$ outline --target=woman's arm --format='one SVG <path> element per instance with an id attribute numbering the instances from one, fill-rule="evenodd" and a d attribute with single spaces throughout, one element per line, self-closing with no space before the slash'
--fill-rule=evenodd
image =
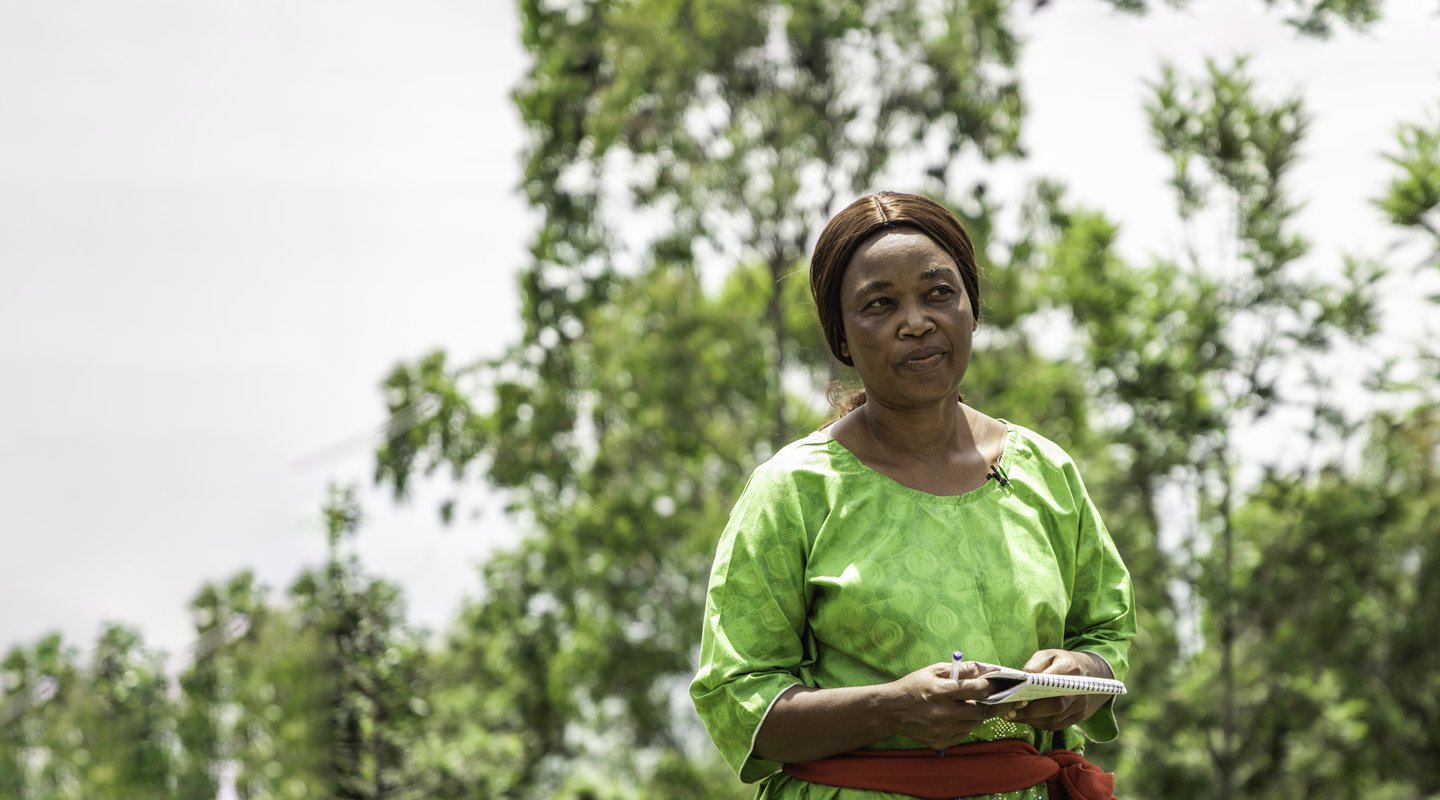
<path id="1" fill-rule="evenodd" d="M 853 750 L 890 736 L 903 735 L 937 750 L 962 742 L 987 718 L 1005 712 L 1010 706 L 982 706 L 972 702 L 990 694 L 989 682 L 978 677 L 982 668 L 971 662 L 962 663 L 958 681 L 950 678 L 952 664 L 941 663 L 922 668 L 893 682 L 869 686 L 825 689 L 796 686 L 786 691 L 773 705 L 755 736 L 754 753 L 762 758 L 783 763 L 796 763 L 814 760 Z"/>
<path id="2" fill-rule="evenodd" d="M 1136 632 L 1133 590 L 1129 572 L 1072 462 L 1064 466 L 1078 512 L 1069 608 L 1065 623 L 1065 636 L 1060 649 L 1042 650 L 1034 654 L 1024 668 L 1029 671 L 1123 678 L 1127 677 L 1129 645 Z M 1075 724 L 1086 737 L 1095 741 L 1110 741 L 1119 733 L 1113 710 L 1113 698 L 1103 695 L 1083 695 L 1065 702 L 1039 701 L 1017 715 L 1017 720 L 1046 730 L 1058 730 Z"/>

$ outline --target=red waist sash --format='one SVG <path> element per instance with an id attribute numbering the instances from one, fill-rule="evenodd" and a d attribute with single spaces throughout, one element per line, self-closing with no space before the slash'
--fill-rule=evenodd
<path id="1" fill-rule="evenodd" d="M 784 765 L 783 771 L 797 779 L 825 785 L 901 793 L 929 800 L 938 800 L 1020 790 L 1046 781 L 1051 800 L 1113 800 L 1114 777 L 1077 753 L 1064 749 L 1042 754 L 1032 746 L 1019 740 L 999 740 L 953 746 L 941 757 L 929 749 L 883 750 L 858 750 L 815 761 Z"/>

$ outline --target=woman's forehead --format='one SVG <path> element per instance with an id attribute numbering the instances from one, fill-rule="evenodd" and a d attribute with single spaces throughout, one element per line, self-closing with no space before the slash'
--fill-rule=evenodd
<path id="1" fill-rule="evenodd" d="M 884 276 L 893 278 L 920 277 L 938 267 L 947 268 L 958 277 L 959 271 L 954 259 L 937 243 L 924 233 L 913 229 L 892 229 L 880 232 L 863 242 L 856 250 L 850 261 L 843 279 L 844 284 Z"/>

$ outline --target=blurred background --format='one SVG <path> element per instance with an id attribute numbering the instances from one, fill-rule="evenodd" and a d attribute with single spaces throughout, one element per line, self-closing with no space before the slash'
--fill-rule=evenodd
<path id="1" fill-rule="evenodd" d="M 1136 578 L 1142 614 L 1118 741 L 1090 750 L 1132 797 L 1440 796 L 1440 346 L 1440 6 L 1431 0 L 1038 1 L 445 0 L 188 3 L 0 0 L 0 798 L 749 797 L 719 760 L 682 692 L 694 666 L 706 574 L 729 507 L 754 465 L 825 419 L 827 386 L 846 372 L 830 361 L 808 299 L 806 256 L 825 219 L 857 195 L 882 188 L 931 194 L 964 218 L 984 257 L 983 317 L 966 399 L 1056 440 L 1075 456 Z"/>

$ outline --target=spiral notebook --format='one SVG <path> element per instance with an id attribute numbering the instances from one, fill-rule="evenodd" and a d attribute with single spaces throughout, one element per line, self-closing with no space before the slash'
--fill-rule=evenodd
<path id="1" fill-rule="evenodd" d="M 982 676 L 991 682 L 993 693 L 978 702 L 984 705 L 1036 700 L 1060 696 L 1091 694 L 1122 695 L 1126 693 L 1126 686 L 1120 680 L 1070 675 L 1031 673 L 991 664 L 976 662 L 993 670 Z"/>

